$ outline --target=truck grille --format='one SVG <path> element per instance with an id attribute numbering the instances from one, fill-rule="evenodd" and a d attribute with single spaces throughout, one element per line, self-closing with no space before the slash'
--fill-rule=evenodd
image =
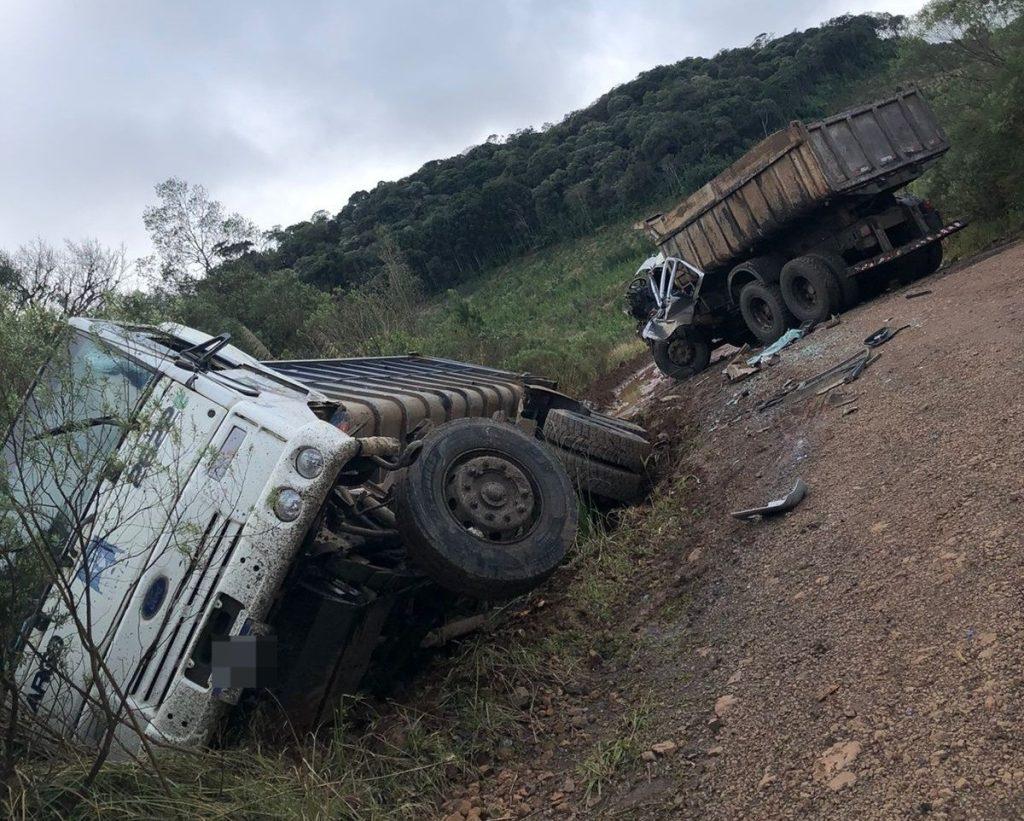
<path id="1" fill-rule="evenodd" d="M 215 513 L 209 521 L 197 548 L 175 590 L 157 637 L 143 655 L 131 680 L 128 693 L 142 702 L 155 706 L 161 703 L 166 696 L 198 630 L 225 568 L 241 536 L 242 524 Z"/>

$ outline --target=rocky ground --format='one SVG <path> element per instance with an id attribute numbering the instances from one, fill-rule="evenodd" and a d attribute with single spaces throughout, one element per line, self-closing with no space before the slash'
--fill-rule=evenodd
<path id="1" fill-rule="evenodd" d="M 1024 244 L 877 298 L 783 351 L 778 363 L 739 383 L 728 384 L 717 365 L 690 382 L 673 384 L 645 366 L 615 391 L 620 407 L 632 408 L 664 443 L 659 468 L 665 476 L 647 518 L 626 519 L 656 548 L 636 563 L 629 606 L 593 629 L 592 661 L 571 681 L 522 689 L 520 704 L 528 741 L 491 762 L 438 812 L 454 819 L 535 817 L 714 818 L 810 817 L 847 818 L 1015 818 L 1024 816 L 1024 668 L 1020 663 L 1024 634 L 1024 510 Z M 876 350 L 882 356 L 855 381 L 818 395 L 816 390 L 758 413 L 758 403 L 858 352 L 865 337 L 882 326 L 910 326 Z M 727 514 L 784 495 L 799 476 L 810 491 L 794 512 L 764 521 L 739 522 Z M 589 618 L 551 606 L 531 623 Z M 604 654 L 602 636 L 619 649 Z M 908 300 L 906 292 L 932 291 Z"/>

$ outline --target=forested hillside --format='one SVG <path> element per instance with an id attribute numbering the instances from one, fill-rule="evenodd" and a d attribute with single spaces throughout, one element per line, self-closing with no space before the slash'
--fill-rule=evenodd
<path id="1" fill-rule="evenodd" d="M 634 80 L 609 91 L 591 105 L 542 130 L 524 129 L 505 138 L 496 137 L 453 158 L 430 161 L 411 176 L 355 193 L 338 213 L 319 212 L 310 220 L 274 232 L 275 250 L 246 256 L 234 264 L 261 272 L 292 269 L 301 281 L 326 289 L 363 282 L 380 269 L 380 230 L 388 231 L 428 291 L 439 291 L 466 280 L 482 268 L 556 240 L 585 235 L 607 220 L 697 188 L 753 143 L 797 118 L 812 118 L 832 110 L 852 86 L 890 61 L 896 53 L 892 17 L 884 16 L 844 16 L 822 26 L 773 39 L 765 34 L 747 47 L 723 51 L 711 58 L 691 58 L 644 72 Z"/>

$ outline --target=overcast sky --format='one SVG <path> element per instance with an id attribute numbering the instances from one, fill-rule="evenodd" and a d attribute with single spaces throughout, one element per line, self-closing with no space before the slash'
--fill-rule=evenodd
<path id="1" fill-rule="evenodd" d="M 173 175 L 204 184 L 215 196 L 265 227 L 296 222 L 323 208 L 335 213 L 354 191 L 406 175 L 430 159 L 452 155 L 490 135 L 555 121 L 647 68 L 748 43 L 761 32 L 784 34 L 850 11 L 879 10 L 913 14 L 924 0 L 633 0 L 496 0 L 401 2 L 396 0 L 241 2 L 0 0 L 0 248 L 12 248 L 38 235 L 50 239 L 95 237 L 111 246 L 125 242 L 133 257 L 149 251 L 140 216 L 157 182 Z"/>

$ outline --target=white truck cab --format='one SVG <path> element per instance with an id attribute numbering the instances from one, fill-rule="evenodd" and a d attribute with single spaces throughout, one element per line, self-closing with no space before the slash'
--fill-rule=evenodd
<path id="1" fill-rule="evenodd" d="M 496 598 L 530 589 L 554 570 L 575 534 L 576 510 L 572 487 L 558 462 L 515 426 L 488 419 L 459 419 L 399 440 L 381 436 L 359 439 L 343 431 L 344 407 L 301 382 L 265 366 L 219 337 L 170 323 L 155 327 L 75 318 L 50 362 L 40 373 L 4 443 L 5 475 L 0 486 L 0 520 L 5 538 L 19 541 L 29 594 L 19 641 L 18 680 L 24 704 L 40 731 L 93 746 L 113 737 L 115 755 L 134 756 L 143 744 L 189 746 L 205 744 L 245 687 L 217 673 L 216 649 L 250 637 L 276 637 L 281 647 L 268 666 L 278 673 L 275 703 L 294 706 L 303 719 L 323 719 L 338 694 L 357 685 L 385 636 L 437 626 L 413 614 L 412 599 Z"/>

